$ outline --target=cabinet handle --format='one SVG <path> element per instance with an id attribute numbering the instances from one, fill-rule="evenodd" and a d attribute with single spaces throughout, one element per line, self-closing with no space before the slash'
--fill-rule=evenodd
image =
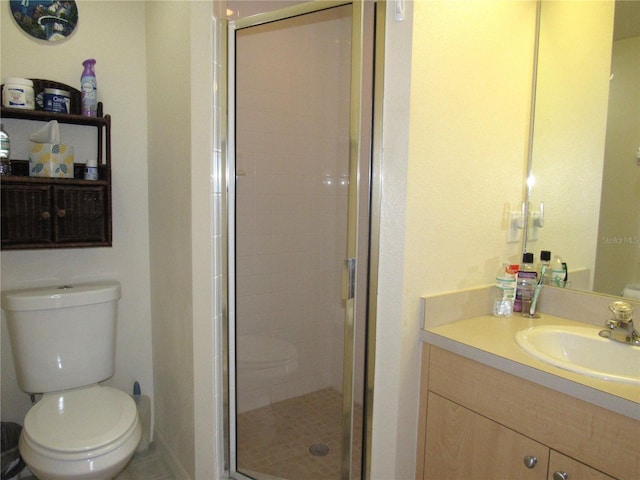
<path id="1" fill-rule="evenodd" d="M 555 471 L 553 474 L 553 480 L 568 480 L 569 476 L 567 472 L 561 471 Z"/>
<path id="2" fill-rule="evenodd" d="M 46 211 L 43 211 L 41 214 L 41 219 L 45 220 L 49 220 L 51 216 L 50 212 Z"/>
<path id="3" fill-rule="evenodd" d="M 66 211 L 64 209 L 61 209 L 57 210 L 57 216 L 60 218 L 62 218 L 66 216 Z"/>
<path id="4" fill-rule="evenodd" d="M 538 460 L 536 456 L 525 456 L 523 460 L 526 467 L 530 469 L 533 469 L 536 465 Z M 554 478 L 554 480 L 558 480 L 556 479 Z"/>

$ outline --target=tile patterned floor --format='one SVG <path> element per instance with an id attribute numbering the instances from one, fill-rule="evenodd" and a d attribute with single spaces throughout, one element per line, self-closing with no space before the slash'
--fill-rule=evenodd
<path id="1" fill-rule="evenodd" d="M 122 472 L 113 480 L 176 480 L 166 463 L 161 457 L 154 444 L 152 443 L 147 451 L 143 453 L 136 453 L 123 472 Z M 23 475 L 19 476 L 20 480 L 38 480 L 33 476 L 26 470 Z"/>
<path id="2" fill-rule="evenodd" d="M 169 468 L 155 447 L 154 443 L 151 443 L 149 449 L 143 453 L 136 453 L 123 472 L 122 472 L 113 480 L 176 480 Z"/>
<path id="3" fill-rule="evenodd" d="M 340 478 L 342 396 L 333 389 L 324 389 L 244 413 L 238 419 L 239 470 L 256 479 L 273 477 L 294 480 L 336 480 Z M 147 452 L 136 454 L 126 468 L 113 480 L 177 480 L 152 442 Z M 329 446 L 328 454 L 324 456 L 314 456 L 309 451 L 309 446 L 318 443 Z M 361 431 L 362 419 L 362 408 L 357 408 L 354 417 L 355 431 Z M 354 444 L 354 458 L 361 458 L 361 438 Z M 360 478 L 360 464 L 353 463 L 353 478 Z M 35 477 L 20 477 L 27 480 Z"/>
<path id="4" fill-rule="evenodd" d="M 324 389 L 312 393 L 243 413 L 238 417 L 238 470 L 260 478 L 252 472 L 259 472 L 268 476 L 294 480 L 335 480 L 340 478 L 342 395 L 333 389 Z M 329 446 L 329 453 L 324 456 L 314 456 L 309 451 L 309 447 L 317 442 Z M 356 432 L 362 429 L 362 410 L 358 408 L 354 420 Z M 361 438 L 354 447 L 355 458 L 360 458 L 361 448 Z M 360 478 L 360 465 L 353 463 L 353 478 Z"/>

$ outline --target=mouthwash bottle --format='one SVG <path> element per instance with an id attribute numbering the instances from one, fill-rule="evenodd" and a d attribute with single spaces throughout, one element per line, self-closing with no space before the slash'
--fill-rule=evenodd
<path id="1" fill-rule="evenodd" d="M 514 312 L 524 312 L 528 313 L 530 308 L 535 286 L 537 283 L 537 271 L 534 263 L 534 257 L 533 253 L 523 253 L 523 259 L 518 272 L 516 286 L 516 295 L 514 305 Z"/>

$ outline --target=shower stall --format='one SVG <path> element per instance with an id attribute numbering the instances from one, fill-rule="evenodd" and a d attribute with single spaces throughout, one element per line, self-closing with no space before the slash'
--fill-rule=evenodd
<path id="1" fill-rule="evenodd" d="M 363 478 L 366 470 L 367 422 L 371 384 L 366 374 L 371 371 L 373 316 L 369 292 L 373 277 L 370 273 L 372 198 L 374 123 L 376 28 L 383 10 L 374 2 L 325 1 L 304 3 L 228 1 L 228 117 L 227 132 L 228 274 L 228 366 L 227 401 L 228 467 L 232 478 L 330 480 Z M 278 8 L 270 11 L 250 11 L 254 6 L 263 10 L 271 5 Z"/>

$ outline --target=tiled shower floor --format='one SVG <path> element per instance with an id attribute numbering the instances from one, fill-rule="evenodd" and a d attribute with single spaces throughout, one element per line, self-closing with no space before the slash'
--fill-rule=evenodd
<path id="1" fill-rule="evenodd" d="M 238 470 L 258 479 L 272 477 L 294 480 L 336 480 L 340 478 L 340 458 L 342 439 L 341 430 L 342 396 L 333 389 L 325 389 L 240 414 L 238 420 Z M 117 476 L 114 480 L 176 480 L 152 442 L 148 451 L 135 455 L 124 471 Z M 326 456 L 314 456 L 309 453 L 309 446 L 316 443 L 326 444 L 330 449 Z M 354 417 L 354 431 L 361 431 L 362 419 L 362 408 L 357 408 Z M 360 478 L 360 463 L 352 467 L 352 478 Z M 360 457 L 362 440 L 358 438 L 354 446 L 354 452 Z M 27 475 L 23 480 L 36 479 Z"/>
<path id="2" fill-rule="evenodd" d="M 252 472 L 259 472 L 268 476 L 294 480 L 338 480 L 340 476 L 342 398 L 341 394 L 332 389 L 325 389 L 240 414 L 238 418 L 238 470 L 252 475 Z M 326 444 L 329 448 L 329 453 L 325 456 L 315 456 L 309 453 L 309 446 L 317 443 Z M 354 416 L 355 431 L 361 431 L 362 419 L 361 407 Z M 360 478 L 360 464 L 353 466 L 352 478 Z M 354 447 L 354 451 L 360 459 L 361 443 L 360 437 Z"/>

